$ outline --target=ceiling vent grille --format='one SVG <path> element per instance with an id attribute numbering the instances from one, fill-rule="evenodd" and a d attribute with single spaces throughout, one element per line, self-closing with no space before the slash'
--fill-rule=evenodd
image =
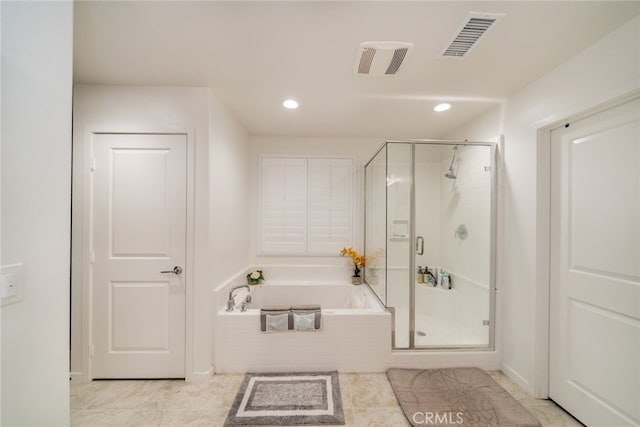
<path id="1" fill-rule="evenodd" d="M 360 45 L 356 59 L 355 71 L 357 75 L 370 75 L 379 76 L 388 75 L 395 75 L 406 58 L 409 51 L 412 47 L 412 44 L 407 42 L 363 42 Z"/>
<path id="2" fill-rule="evenodd" d="M 466 18 L 458 32 L 454 36 L 445 49 L 442 54 L 443 57 L 454 58 L 462 58 L 475 46 L 477 42 L 504 14 L 495 14 L 471 12 Z"/>
<path id="3" fill-rule="evenodd" d="M 360 55 L 360 59 L 358 69 L 358 74 L 369 74 L 372 63 L 374 58 L 377 51 L 376 49 L 371 47 L 366 47 Z"/>

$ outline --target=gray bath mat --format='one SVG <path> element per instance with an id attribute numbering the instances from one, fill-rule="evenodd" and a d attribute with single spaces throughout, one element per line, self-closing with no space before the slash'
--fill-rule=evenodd
<path id="1" fill-rule="evenodd" d="M 486 373 L 478 368 L 422 369 L 388 369 L 387 375 L 409 422 L 414 426 L 449 426 L 457 424 L 475 426 L 493 426 L 526 427 L 540 426 L 540 422 Z"/>
<path id="2" fill-rule="evenodd" d="M 247 373 L 241 385 L 224 425 L 229 426 L 258 426 L 329 425 L 344 425 L 345 423 L 339 384 L 338 373 L 334 372 L 290 373 Z"/>

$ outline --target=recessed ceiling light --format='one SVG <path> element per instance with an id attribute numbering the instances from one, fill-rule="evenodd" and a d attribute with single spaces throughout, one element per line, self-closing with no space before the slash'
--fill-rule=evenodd
<path id="1" fill-rule="evenodd" d="M 299 104 L 296 100 L 290 99 L 286 99 L 288 100 L 283 101 L 282 105 L 286 108 L 289 109 L 294 109 L 298 108 Z"/>
<path id="2" fill-rule="evenodd" d="M 439 112 L 441 112 L 449 110 L 451 108 L 451 104 L 447 103 L 443 103 L 439 104 L 434 107 L 434 111 Z"/>

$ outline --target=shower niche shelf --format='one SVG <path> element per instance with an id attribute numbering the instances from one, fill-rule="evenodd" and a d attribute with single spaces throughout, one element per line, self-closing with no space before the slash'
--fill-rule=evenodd
<path id="1" fill-rule="evenodd" d="M 397 220 L 392 220 L 391 227 L 391 234 L 390 241 L 405 241 L 409 239 L 409 220 L 399 219 Z"/>

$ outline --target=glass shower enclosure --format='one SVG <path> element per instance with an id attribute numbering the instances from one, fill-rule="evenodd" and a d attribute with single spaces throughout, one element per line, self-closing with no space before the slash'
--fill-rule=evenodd
<path id="1" fill-rule="evenodd" d="M 365 280 L 383 304 L 394 313 L 393 349 L 492 349 L 494 345 L 496 190 L 495 143 L 415 140 L 411 141 L 387 141 L 365 166 L 365 253 L 366 257 Z"/>

